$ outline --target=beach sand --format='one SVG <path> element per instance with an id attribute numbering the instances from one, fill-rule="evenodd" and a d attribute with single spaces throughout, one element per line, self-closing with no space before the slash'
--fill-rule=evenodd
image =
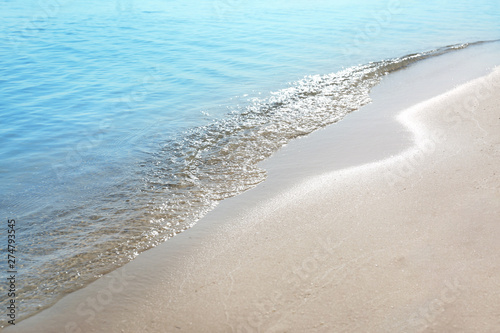
<path id="1" fill-rule="evenodd" d="M 399 141 L 393 139 L 395 155 L 389 148 L 385 153 L 388 157 L 305 177 L 301 182 L 282 180 L 287 184 L 266 197 L 262 194 L 273 184 L 265 182 L 255 189 L 221 205 L 194 228 L 141 255 L 137 259 L 86 287 L 63 298 L 54 306 L 5 330 L 9 332 L 412 332 L 500 332 L 500 164 L 500 68 L 489 74 L 405 109 L 398 117 L 400 132 L 410 134 Z"/>

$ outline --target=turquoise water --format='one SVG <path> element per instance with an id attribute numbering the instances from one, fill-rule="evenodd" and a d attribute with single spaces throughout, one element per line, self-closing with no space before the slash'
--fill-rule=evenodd
<path id="1" fill-rule="evenodd" d="M 336 121 L 369 101 L 367 93 L 385 74 L 433 54 L 421 52 L 439 49 L 438 53 L 460 49 L 464 43 L 500 39 L 500 1 L 435 1 L 429 4 L 418 1 L 251 1 L 235 0 L 194 1 L 122 0 L 104 2 L 68 0 L 6 2 L 1 2 L 0 19 L 0 217 L 17 220 L 19 247 L 19 298 L 21 315 L 26 316 L 54 302 L 58 297 L 83 285 L 133 258 L 140 252 L 190 227 L 220 200 L 237 194 L 263 181 L 266 173 L 255 165 L 290 140 Z"/>

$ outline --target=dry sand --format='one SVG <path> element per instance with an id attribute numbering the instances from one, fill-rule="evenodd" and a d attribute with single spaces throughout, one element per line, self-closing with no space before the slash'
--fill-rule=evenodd
<path id="1" fill-rule="evenodd" d="M 405 110 L 397 119 L 413 133 L 414 145 L 400 154 L 383 160 L 319 175 L 285 189 L 264 201 L 256 199 L 244 209 L 235 211 L 235 206 L 225 205 L 217 216 L 225 216 L 224 221 L 212 222 L 210 237 L 187 232 L 156 248 L 142 254 L 135 260 L 83 289 L 64 298 L 54 306 L 6 330 L 22 332 L 500 332 L 500 68 L 490 74 Z"/>

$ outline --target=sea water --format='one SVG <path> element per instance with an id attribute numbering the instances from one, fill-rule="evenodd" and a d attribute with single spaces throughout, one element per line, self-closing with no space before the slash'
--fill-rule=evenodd
<path id="1" fill-rule="evenodd" d="M 369 101 L 368 91 L 385 75 L 417 61 L 500 38 L 500 1 L 472 1 L 352 0 L 348 1 L 304 0 L 273 1 L 219 0 L 202 1 L 142 0 L 46 0 L 4 1 L 0 5 L 0 214 L 5 223 L 0 232 L 3 252 L 7 256 L 7 219 L 16 220 L 16 300 L 20 317 L 29 316 L 57 299 L 134 258 L 143 251 L 193 226 L 201 217 L 223 199 L 249 189 L 266 179 L 266 172 L 256 164 L 293 139 L 337 121 Z M 7 302 L 7 283 L 0 283 L 0 301 Z"/>

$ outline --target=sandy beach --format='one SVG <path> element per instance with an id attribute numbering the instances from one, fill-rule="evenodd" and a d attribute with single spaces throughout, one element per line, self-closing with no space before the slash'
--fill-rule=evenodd
<path id="1" fill-rule="evenodd" d="M 63 298 L 54 306 L 9 328 L 4 332 L 500 332 L 500 213 L 500 68 L 491 73 L 404 109 L 397 117 L 399 131 L 409 134 L 406 139 L 394 140 L 394 153 L 389 149 L 385 158 L 360 162 L 353 166 L 326 171 L 327 167 L 299 182 L 289 181 L 282 175 L 284 186 L 266 193 L 266 182 L 245 194 L 225 201 L 194 228 L 151 250 L 144 252 L 135 260 L 86 287 Z"/>

